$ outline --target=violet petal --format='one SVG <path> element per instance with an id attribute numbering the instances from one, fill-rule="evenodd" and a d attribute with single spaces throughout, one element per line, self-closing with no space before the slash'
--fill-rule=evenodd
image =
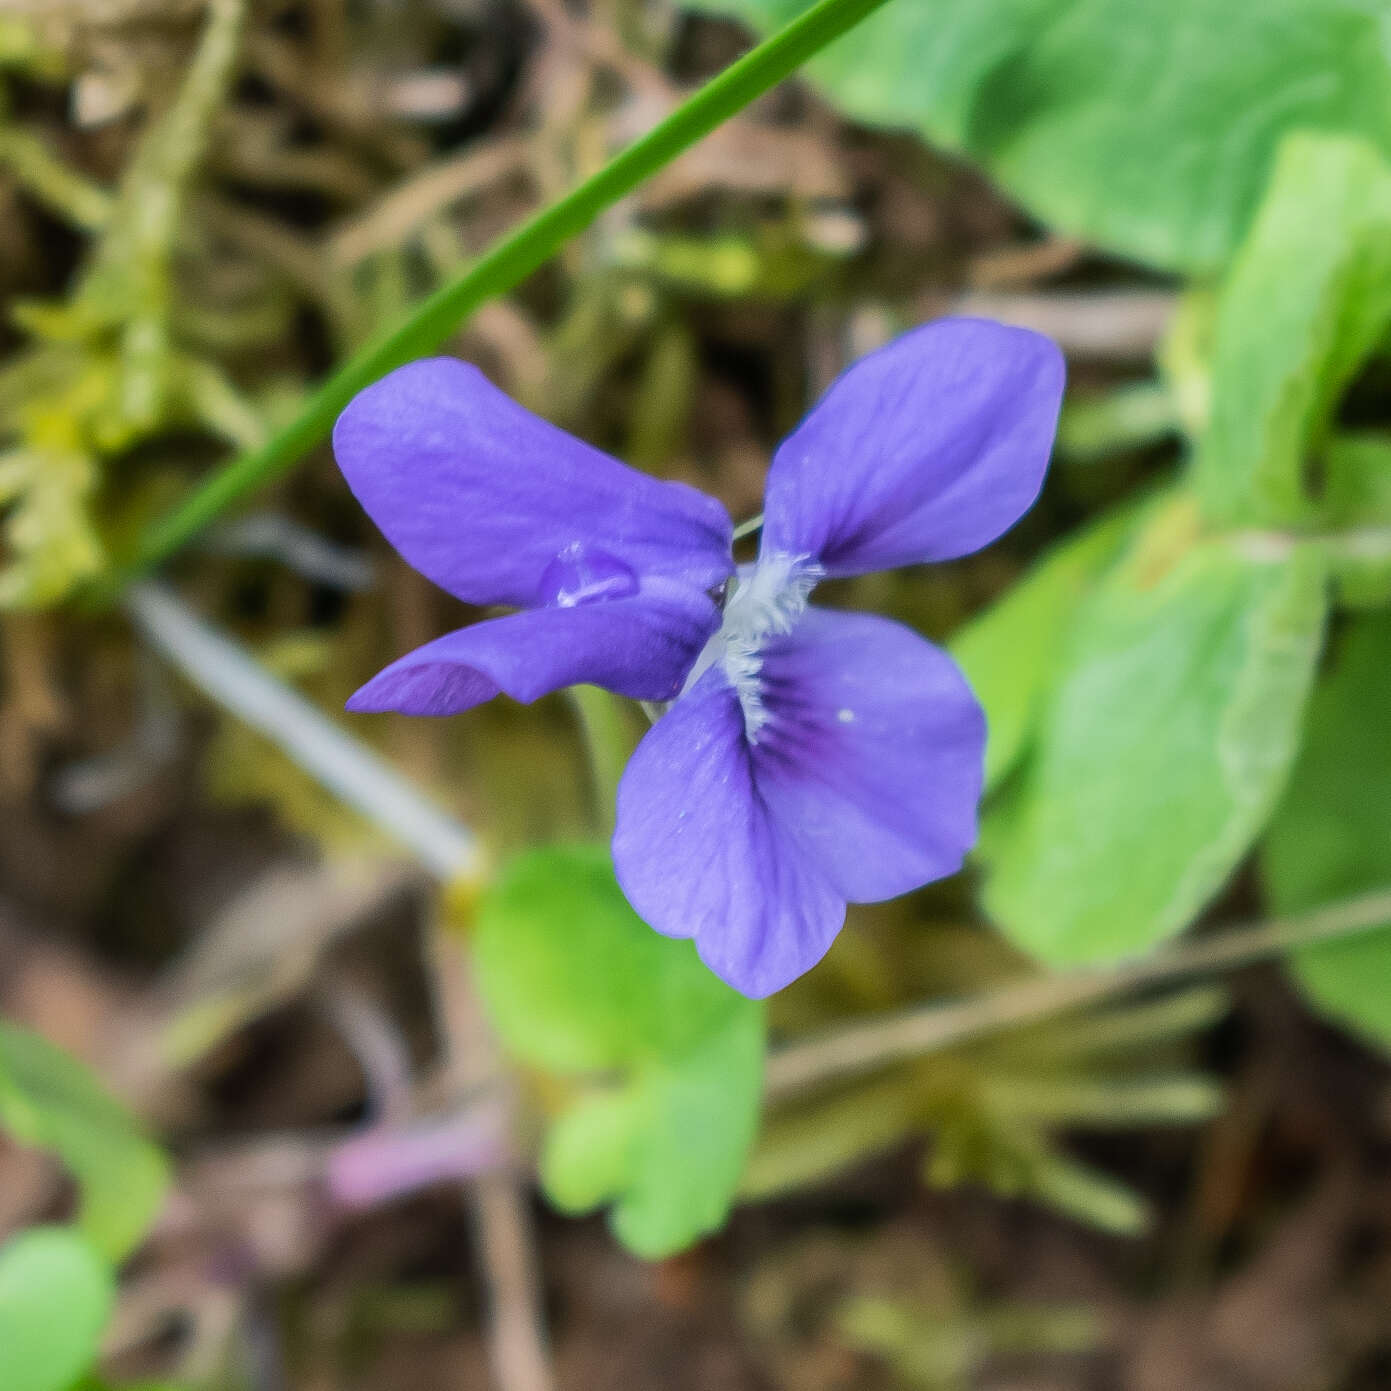
<path id="1" fill-rule="evenodd" d="M 401 657 L 358 690 L 347 703 L 353 712 L 393 710 L 416 715 L 453 715 L 504 693 L 525 703 L 570 684 L 591 683 L 632 698 L 658 701 L 674 698 L 703 645 L 719 625 L 715 604 L 703 593 L 668 582 L 654 581 L 639 595 L 565 607 L 537 609 L 485 621 L 445 635 Z"/>
<path id="2" fill-rule="evenodd" d="M 767 480 L 763 552 L 812 557 L 833 577 L 961 556 L 981 548 L 1011 526 L 1035 501 L 1047 467 L 1062 396 L 1066 366 L 1056 345 L 1038 333 L 985 320 L 958 318 L 935 321 L 905 334 L 848 368 L 777 451 Z"/>
<path id="3" fill-rule="evenodd" d="M 418 571 L 467 602 L 529 607 L 547 602 L 556 557 L 592 555 L 595 563 L 579 568 L 603 572 L 623 566 L 640 578 L 677 579 L 698 590 L 714 589 L 730 574 L 730 519 L 718 502 L 683 484 L 661 481 L 639 473 L 528 411 L 491 384 L 476 367 L 449 357 L 409 363 L 358 394 L 339 417 L 332 437 L 337 461 L 355 495 L 395 548 Z"/>
<path id="4" fill-rule="evenodd" d="M 619 787 L 613 852 L 617 878 L 637 913 L 657 931 L 672 937 L 694 937 L 702 959 L 716 974 L 747 996 L 765 997 L 805 972 L 824 955 L 844 921 L 844 900 L 768 809 L 757 792 L 741 707 L 721 668 L 713 667 L 649 730 L 629 763 Z"/>
<path id="5" fill-rule="evenodd" d="M 986 730 L 984 714 L 952 658 L 907 628 L 878 616 L 809 608 L 789 635 L 768 640 L 762 655 L 762 699 L 765 717 L 752 752 L 753 778 L 768 814 L 847 901 L 866 902 L 888 899 L 955 872 L 976 838 Z"/>

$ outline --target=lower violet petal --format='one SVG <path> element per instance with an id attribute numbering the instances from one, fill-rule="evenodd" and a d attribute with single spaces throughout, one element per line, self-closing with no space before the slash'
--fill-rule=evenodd
<path id="1" fill-rule="evenodd" d="M 721 669 L 712 668 L 649 730 L 629 764 L 619 788 L 613 852 L 617 878 L 635 909 L 655 930 L 674 937 L 694 937 L 700 955 L 711 970 L 743 994 L 759 998 L 775 992 L 812 967 L 827 951 L 844 921 L 844 898 L 791 838 L 759 793 L 740 702 Z"/>
<path id="2" fill-rule="evenodd" d="M 704 593 L 672 585 L 625 598 L 580 605 L 532 610 L 484 622 L 450 633 L 411 652 L 383 670 L 350 698 L 347 708 L 358 712 L 391 710 L 416 715 L 452 715 L 489 700 L 501 692 L 525 703 L 570 684 L 591 683 L 632 698 L 659 701 L 673 698 L 719 620 L 715 605 Z"/>
<path id="3" fill-rule="evenodd" d="M 753 778 L 766 811 L 849 902 L 873 902 L 893 897 L 955 872 L 975 839 L 986 729 L 984 715 L 963 676 L 949 657 L 904 626 L 876 616 L 809 608 L 789 635 L 769 639 L 762 656 L 761 688 L 764 716 L 752 753 Z"/>

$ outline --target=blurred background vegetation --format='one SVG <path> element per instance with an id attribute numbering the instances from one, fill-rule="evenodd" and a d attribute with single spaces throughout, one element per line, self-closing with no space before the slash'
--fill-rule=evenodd
<path id="1" fill-rule="evenodd" d="M 626 910 L 602 850 L 616 778 L 644 717 L 589 689 L 445 722 L 340 716 L 343 699 L 391 657 L 473 616 L 400 564 L 364 519 L 306 420 L 319 386 L 540 208 L 550 206 L 807 3 L 757 0 L 0 0 L 0 1391 L 434 1391 L 448 1387 L 1376 1391 L 1391 1384 L 1391 55 L 1391 0 L 892 0 L 785 83 L 734 116 L 459 324 L 447 342 L 537 412 L 649 471 L 699 484 L 741 519 L 757 511 L 769 451 L 843 366 L 905 327 L 948 312 L 992 316 L 1050 333 L 1069 355 L 1070 393 L 1044 498 L 1004 541 L 965 561 L 827 586 L 830 600 L 893 614 L 957 653 L 991 716 L 983 842 L 965 874 L 896 902 L 858 909 L 823 965 L 763 1007 L 739 999 Z"/>

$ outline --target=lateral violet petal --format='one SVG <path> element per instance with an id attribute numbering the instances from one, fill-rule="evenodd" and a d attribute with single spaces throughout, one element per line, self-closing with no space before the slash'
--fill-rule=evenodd
<path id="1" fill-rule="evenodd" d="M 699 954 L 712 971 L 745 995 L 758 998 L 771 994 L 811 968 L 826 952 L 843 924 L 845 904 L 815 864 L 792 841 L 758 795 L 740 703 L 721 669 L 710 668 L 647 733 L 630 761 L 619 786 L 613 856 L 618 880 L 634 909 L 657 931 L 672 937 L 694 937 Z"/>
<path id="2" fill-rule="evenodd" d="M 767 481 L 762 553 L 812 557 L 829 576 L 844 576 L 957 557 L 981 548 L 1010 527 L 1033 504 L 1042 484 L 1054 437 L 1065 378 L 1065 363 L 1057 345 L 1038 333 L 985 320 L 949 317 L 911 330 L 848 368 L 776 452 Z"/>
<path id="3" fill-rule="evenodd" d="M 415 715 L 453 715 L 503 693 L 525 703 L 569 684 L 591 683 L 632 698 L 659 701 L 674 697 L 703 646 L 719 624 L 716 605 L 702 592 L 659 580 L 637 595 L 568 607 L 536 609 L 478 623 L 445 635 L 401 657 L 352 695 L 347 709 L 358 712 L 392 710 Z"/>
<path id="4" fill-rule="evenodd" d="M 395 548 L 418 571 L 468 603 L 533 607 L 551 601 L 558 556 L 578 572 L 672 579 L 699 590 L 715 589 L 730 573 L 731 521 L 720 503 L 692 488 L 643 475 L 531 413 L 500 391 L 474 366 L 449 357 L 410 362 L 358 394 L 339 417 L 333 436 L 334 455 L 354 494 Z"/>
<path id="5" fill-rule="evenodd" d="M 848 902 L 869 902 L 892 898 L 957 871 L 976 838 L 986 730 L 984 714 L 952 658 L 909 629 L 882 617 L 811 608 L 788 635 L 770 639 L 762 653 L 761 694 L 764 716 L 752 752 L 753 777 L 766 812 Z"/>

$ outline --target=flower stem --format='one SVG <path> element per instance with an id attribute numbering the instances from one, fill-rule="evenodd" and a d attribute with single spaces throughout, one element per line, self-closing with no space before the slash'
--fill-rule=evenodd
<path id="1" fill-rule="evenodd" d="M 763 525 L 764 515 L 760 513 L 735 526 L 732 538 L 736 542 L 760 531 Z"/>
<path id="2" fill-rule="evenodd" d="M 598 828 L 611 835 L 618 784 L 634 746 L 632 732 L 625 719 L 623 702 L 609 692 L 590 685 L 577 685 L 568 689 L 576 710 L 589 763 L 595 800 L 595 817 Z"/>
<path id="3" fill-rule="evenodd" d="M 764 1092 L 771 1099 L 855 1075 L 1151 986 L 1233 969 L 1314 944 L 1355 936 L 1391 923 L 1391 888 L 1325 906 L 1302 916 L 1247 925 L 1182 943 L 1141 960 L 1108 969 L 1083 971 L 1029 980 L 970 999 L 917 1007 L 784 1047 L 769 1057 Z"/>
<path id="4" fill-rule="evenodd" d="M 115 578 L 118 587 L 156 568 L 246 494 L 284 472 L 327 436 L 338 414 L 357 392 L 404 362 L 436 350 L 461 323 L 484 302 L 513 288 L 609 207 L 748 104 L 794 72 L 805 61 L 885 4 L 888 0 L 821 0 L 715 77 L 648 132 L 562 198 L 540 211 L 474 262 L 465 273 L 430 296 L 401 322 L 350 358 L 314 393 L 298 416 L 262 446 L 235 457 L 144 533 L 123 573 Z"/>

